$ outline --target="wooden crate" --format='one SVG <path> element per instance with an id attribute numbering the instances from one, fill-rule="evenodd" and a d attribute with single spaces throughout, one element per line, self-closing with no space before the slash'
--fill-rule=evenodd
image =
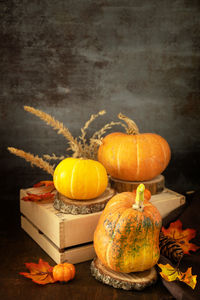
<path id="1" fill-rule="evenodd" d="M 93 259 L 95 255 L 92 242 L 93 240 L 93 234 L 100 216 L 101 212 L 84 215 L 78 215 L 64 214 L 55 209 L 52 203 L 36 203 L 23 201 L 22 199 L 26 194 L 27 190 L 23 189 L 20 192 L 21 227 L 27 232 L 56 263 L 61 263 L 65 261 L 68 261 L 72 263 L 77 263 Z M 153 195 L 151 201 L 158 209 L 163 217 L 167 216 L 172 211 L 185 203 L 185 197 L 175 192 L 165 188 L 162 193 Z"/>

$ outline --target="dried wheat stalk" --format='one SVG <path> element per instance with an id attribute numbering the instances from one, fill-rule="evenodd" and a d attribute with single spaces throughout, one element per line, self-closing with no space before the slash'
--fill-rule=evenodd
<path id="1" fill-rule="evenodd" d="M 24 109 L 29 112 L 38 117 L 53 128 L 55 130 L 59 133 L 57 134 L 62 134 L 68 141 L 70 145 L 70 148 L 74 153 L 76 155 L 81 152 L 81 147 L 80 143 L 77 142 L 77 139 L 75 139 L 67 128 L 60 122 L 56 120 L 50 115 L 32 107 L 28 106 L 24 106 Z"/>
<path id="2" fill-rule="evenodd" d="M 101 140 L 101 139 L 103 135 L 104 133 L 105 135 L 106 131 L 112 128 L 112 126 L 116 125 L 120 125 L 126 128 L 126 127 L 123 123 L 119 122 L 113 122 L 113 121 L 105 125 L 99 130 L 95 132 L 91 138 L 91 140 L 95 139 L 96 138 L 100 140 Z"/>
<path id="3" fill-rule="evenodd" d="M 45 161 L 41 158 L 32 154 L 19 149 L 17 149 L 13 147 L 8 147 L 8 149 L 11 153 L 23 158 L 27 161 L 31 163 L 31 165 L 35 165 L 40 168 L 42 169 L 53 176 L 54 170 L 54 166 L 50 165 L 49 163 Z"/>
<path id="4" fill-rule="evenodd" d="M 60 122 L 56 120 L 50 115 L 32 107 L 28 106 L 24 106 L 24 109 L 29 112 L 38 117 L 42 120 L 49 125 L 60 134 L 61 134 L 68 140 L 69 146 L 68 150 L 74 151 L 72 157 L 80 157 L 84 158 L 97 160 L 97 155 L 99 146 L 102 142 L 103 134 L 114 125 L 121 125 L 126 129 L 129 127 L 120 122 L 111 122 L 105 125 L 99 130 L 94 133 L 87 144 L 86 137 L 86 131 L 91 123 L 98 117 L 106 113 L 104 109 L 96 114 L 92 114 L 90 118 L 81 129 L 81 136 L 79 136 L 79 140 L 73 137 L 69 130 Z M 9 151 L 17 156 L 24 158 L 25 160 L 38 167 L 44 170 L 53 176 L 54 172 L 54 165 L 51 165 L 46 161 L 39 157 L 25 151 L 11 147 L 7 147 Z M 66 157 L 62 156 L 58 157 L 53 153 L 52 155 L 44 154 L 43 157 L 47 160 L 62 160 Z M 122 115 L 117 116 L 124 121 L 129 125 L 129 119 Z"/>
<path id="5" fill-rule="evenodd" d="M 102 137 L 106 132 L 107 130 L 111 129 L 112 126 L 116 125 L 120 125 L 127 129 L 127 126 L 120 122 L 111 122 L 105 125 L 99 130 L 95 132 L 89 140 L 89 143 L 87 143 L 86 138 L 86 132 L 91 123 L 98 117 L 106 113 L 105 110 L 100 111 L 96 114 L 92 114 L 90 118 L 81 129 L 81 136 L 78 137 L 78 139 L 73 137 L 69 130 L 60 122 L 56 120 L 50 115 L 42 111 L 29 106 L 24 106 L 25 110 L 35 115 L 41 119 L 49 125 L 60 134 L 61 134 L 68 140 L 69 146 L 66 151 L 71 150 L 73 151 L 72 157 L 76 158 L 79 157 L 94 159 L 97 159 L 98 148 L 101 142 Z M 60 159 L 55 156 L 43 155 L 47 160 L 56 159 Z M 127 119 L 124 115 L 123 117 L 118 117 L 127 123 Z"/>
<path id="6" fill-rule="evenodd" d="M 82 135 L 78 138 L 81 140 L 82 140 L 82 141 L 85 146 L 86 142 L 86 138 L 85 140 L 86 132 L 86 131 L 91 123 L 99 116 L 105 114 L 106 112 L 107 111 L 104 110 L 100 111 L 96 114 L 92 114 L 90 118 L 85 124 L 83 128 L 81 128 Z"/>
<path id="7" fill-rule="evenodd" d="M 50 161 L 51 160 L 62 160 L 67 157 L 63 156 L 57 156 L 53 153 L 52 155 L 44 154 L 43 156 L 46 160 Z"/>

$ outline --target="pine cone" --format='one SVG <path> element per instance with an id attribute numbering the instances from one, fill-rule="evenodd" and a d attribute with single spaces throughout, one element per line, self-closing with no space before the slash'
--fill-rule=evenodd
<path id="1" fill-rule="evenodd" d="M 168 258 L 174 262 L 179 263 L 182 258 L 184 254 L 182 249 L 181 247 L 174 239 L 167 236 L 161 231 L 160 232 L 159 241 L 160 253 L 164 256 Z"/>

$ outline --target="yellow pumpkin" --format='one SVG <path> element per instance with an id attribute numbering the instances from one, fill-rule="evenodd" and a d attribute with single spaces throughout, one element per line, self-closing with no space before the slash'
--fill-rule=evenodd
<path id="1" fill-rule="evenodd" d="M 87 200 L 98 197 L 100 195 L 104 192 L 107 186 L 108 180 L 107 173 L 105 167 L 99 162 L 91 159 L 73 158 L 70 157 L 63 160 L 58 164 L 54 172 L 53 179 L 56 190 L 61 194 L 69 198 L 74 199 L 83 200 Z"/>

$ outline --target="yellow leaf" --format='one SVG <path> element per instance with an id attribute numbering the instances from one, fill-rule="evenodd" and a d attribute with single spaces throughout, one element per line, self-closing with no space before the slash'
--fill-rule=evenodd
<path id="1" fill-rule="evenodd" d="M 190 269 L 189 267 L 185 273 L 179 272 L 178 278 L 179 280 L 184 282 L 188 285 L 193 289 L 195 288 L 197 281 L 197 275 L 192 275 L 192 269 L 190 266 Z"/>
<path id="2" fill-rule="evenodd" d="M 170 281 L 175 281 L 178 277 L 178 273 L 176 269 L 174 268 L 169 264 L 163 265 L 164 264 L 159 264 L 157 265 L 161 268 L 162 272 L 160 272 L 160 274 L 165 280 Z"/>
<path id="3" fill-rule="evenodd" d="M 185 273 L 180 271 L 179 269 L 175 268 L 169 264 L 164 265 L 162 264 L 158 264 L 158 265 L 162 271 L 161 270 L 160 275 L 167 281 L 173 281 L 178 280 L 184 282 L 188 285 L 193 289 L 195 288 L 197 280 L 197 275 L 192 275 L 192 269 L 191 267 L 187 269 L 187 270 Z"/>

